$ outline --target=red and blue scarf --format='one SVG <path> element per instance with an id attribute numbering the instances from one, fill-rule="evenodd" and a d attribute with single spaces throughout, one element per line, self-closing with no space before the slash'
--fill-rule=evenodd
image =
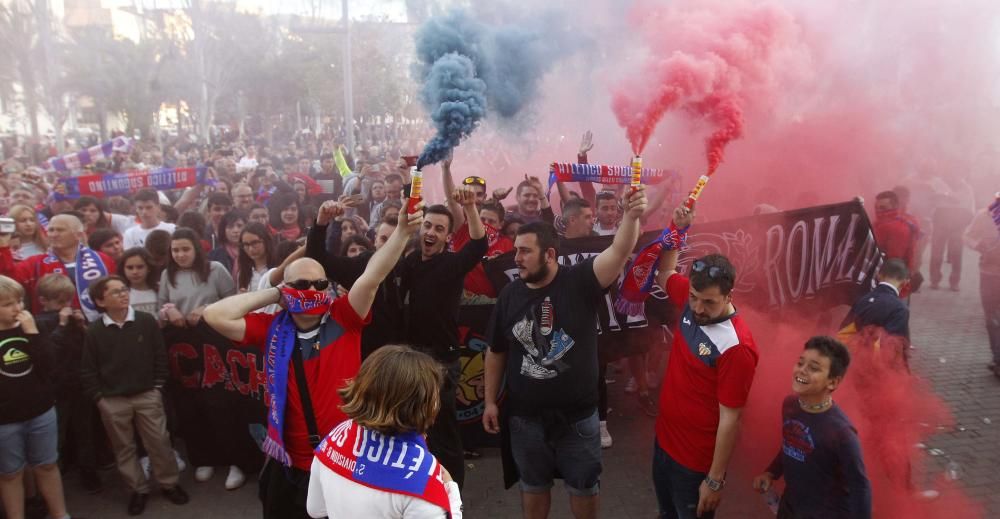
<path id="1" fill-rule="evenodd" d="M 641 315 L 644 308 L 644 303 L 654 283 L 657 263 L 663 250 L 681 250 L 686 244 L 688 226 L 679 230 L 672 221 L 668 228 L 664 229 L 660 236 L 655 240 L 641 249 L 625 269 L 625 275 L 622 281 L 615 304 L 615 309 L 619 312 L 626 315 Z"/>
<path id="2" fill-rule="evenodd" d="M 361 426 L 349 419 L 340 424 L 320 443 L 315 452 L 316 459 L 340 476 L 373 489 L 418 498 L 440 507 L 451 514 L 450 503 L 443 480 L 442 467 L 429 450 L 422 435 L 412 432 L 388 436 Z"/>
<path id="3" fill-rule="evenodd" d="M 99 254 L 90 248 L 81 245 L 77 252 L 75 260 L 74 281 L 77 292 L 77 296 L 82 310 L 88 321 L 94 321 L 101 313 L 89 295 L 89 287 L 90 283 L 108 274 L 108 270 Z M 50 272 L 65 272 L 58 267 L 66 268 L 64 264 L 53 252 L 49 251 L 43 260 L 43 264 L 58 266 Z"/>
<path id="4" fill-rule="evenodd" d="M 292 466 L 292 460 L 286 449 L 283 436 L 289 370 L 289 366 L 297 338 L 297 330 L 292 314 L 322 315 L 328 312 L 332 303 L 328 293 L 314 290 L 297 290 L 286 287 L 280 289 L 286 310 L 278 314 L 269 328 L 266 356 L 267 385 L 270 396 L 270 404 L 267 417 L 268 421 L 267 435 L 262 446 L 264 453 L 287 466 Z"/>

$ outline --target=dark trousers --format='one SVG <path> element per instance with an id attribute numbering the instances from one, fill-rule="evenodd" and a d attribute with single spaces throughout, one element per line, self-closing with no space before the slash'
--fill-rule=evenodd
<path id="1" fill-rule="evenodd" d="M 306 503 L 310 473 L 291 467 L 286 467 L 272 459 L 269 459 L 260 475 L 258 494 L 262 504 L 263 519 L 311 519 L 306 509 Z"/>
<path id="2" fill-rule="evenodd" d="M 980 276 L 980 288 L 982 305 L 985 317 L 990 347 L 993 357 L 993 361 L 1000 364 L 1000 274 L 990 273 L 981 271 Z"/>
<path id="3" fill-rule="evenodd" d="M 654 440 L 652 469 L 654 488 L 658 503 L 660 519 L 695 519 L 699 497 L 699 488 L 707 475 L 689 469 L 676 462 Z M 703 512 L 699 519 L 714 519 L 714 512 Z"/>
<path id="4" fill-rule="evenodd" d="M 72 459 L 81 471 L 95 471 L 98 466 L 97 455 L 99 451 L 108 451 L 106 457 L 110 457 L 101 420 L 93 400 L 85 396 L 80 392 L 57 399 L 58 441 L 61 460 Z M 72 456 L 66 455 L 72 452 Z"/>
<path id="5" fill-rule="evenodd" d="M 464 451 L 456 413 L 456 399 L 457 383 L 460 372 L 459 360 L 441 363 L 445 370 L 445 378 L 441 389 L 440 398 L 441 406 L 435 421 L 427 434 L 427 443 L 431 452 L 450 474 L 461 489 L 464 485 Z"/>
<path id="6" fill-rule="evenodd" d="M 972 212 L 963 208 L 943 207 L 936 210 L 934 214 L 931 247 L 930 273 L 932 286 L 938 286 L 943 277 L 942 264 L 947 254 L 947 260 L 951 267 L 949 278 L 950 287 L 958 287 L 961 278 L 963 247 L 962 237 L 965 229 L 972 219 Z"/>

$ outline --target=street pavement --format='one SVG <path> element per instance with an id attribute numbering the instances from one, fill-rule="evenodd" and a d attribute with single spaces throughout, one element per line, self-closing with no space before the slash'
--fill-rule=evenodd
<path id="1" fill-rule="evenodd" d="M 914 347 L 911 365 L 915 374 L 928 380 L 937 394 L 951 407 L 956 423 L 940 430 L 926 442 L 926 449 L 936 449 L 921 473 L 914 476 L 921 488 L 927 488 L 943 474 L 949 460 L 959 464 L 958 491 L 941 488 L 943 500 L 951 492 L 963 491 L 984 506 L 987 517 L 1000 517 L 1000 470 L 1000 382 L 985 367 L 990 358 L 978 292 L 978 269 L 975 254 L 966 254 L 961 292 L 924 290 L 913 297 L 911 323 Z M 615 446 L 605 451 L 601 493 L 601 518 L 655 518 L 656 506 L 650 479 L 650 456 L 653 434 L 653 419 L 644 416 L 633 398 L 623 392 L 628 375 L 618 370 L 609 389 L 611 410 L 609 424 Z M 218 468 L 214 479 L 206 483 L 195 483 L 191 467 L 182 473 L 182 484 L 192 497 L 189 505 L 176 506 L 154 492 L 142 517 L 150 519 L 183 518 L 236 518 L 259 517 L 260 511 L 254 480 L 235 492 L 224 490 L 225 469 Z M 482 458 L 466 461 L 465 518 L 504 518 L 521 516 L 517 489 L 503 490 L 498 450 L 485 449 Z M 67 474 L 65 484 L 71 513 L 82 517 L 108 519 L 125 518 L 128 495 L 114 470 L 103 473 L 106 489 L 96 496 L 84 493 L 75 474 Z M 731 473 L 718 519 L 762 519 L 770 516 L 762 500 L 749 490 L 750 473 Z M 560 481 L 553 491 L 552 518 L 570 517 L 568 500 Z"/>

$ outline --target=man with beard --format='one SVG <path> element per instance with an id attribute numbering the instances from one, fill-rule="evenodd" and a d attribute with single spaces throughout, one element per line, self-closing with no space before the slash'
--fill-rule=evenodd
<path id="1" fill-rule="evenodd" d="M 465 276 L 481 261 L 488 248 L 484 227 L 476 211 L 474 191 L 468 186 L 461 186 L 451 195 L 462 207 L 469 225 L 469 242 L 455 252 L 448 251 L 447 246 L 454 230 L 454 220 L 451 212 L 443 205 L 432 205 L 426 210 L 416 250 L 403 259 L 396 273 L 400 276 L 404 303 L 405 340 L 417 349 L 429 354 L 442 365 L 447 373 L 441 389 L 441 408 L 434 424 L 428 432 L 428 444 L 432 453 L 446 468 L 461 488 L 464 482 L 464 465 L 463 448 L 456 415 L 456 387 L 460 373 L 459 354 L 458 314 Z"/>
<path id="2" fill-rule="evenodd" d="M 679 519 L 712 518 L 721 499 L 728 464 L 735 446 L 741 412 L 747 400 L 758 358 L 757 349 L 748 327 L 733 305 L 732 291 L 735 284 L 735 268 L 725 256 L 713 254 L 697 259 L 691 264 L 690 278 L 676 272 L 678 249 L 663 251 L 655 281 L 665 289 L 670 301 L 681 313 L 681 319 L 672 329 L 674 339 L 660 396 L 653 457 L 653 480 L 661 517 Z M 693 212 L 682 205 L 675 210 L 672 225 L 679 234 L 685 234 L 693 219 Z"/>
<path id="3" fill-rule="evenodd" d="M 500 432 L 498 397 L 501 381 L 506 379 L 507 394 L 504 413 L 505 449 L 505 477 L 515 468 L 520 482 L 523 516 L 533 518 L 547 517 L 551 502 L 551 488 L 557 473 L 564 479 L 573 513 L 578 518 L 597 517 L 601 454 L 598 411 L 598 360 L 596 319 L 599 305 L 604 304 L 604 291 L 617 280 L 639 236 L 639 219 L 647 205 L 644 186 L 627 194 L 625 218 L 611 245 L 604 252 L 570 267 L 558 264 L 559 238 L 553 225 L 545 222 L 528 223 L 519 229 L 515 241 L 515 261 L 520 276 L 501 290 L 487 333 L 488 351 L 486 357 L 484 427 L 488 433 Z M 504 477 L 508 487 L 516 479 Z"/>

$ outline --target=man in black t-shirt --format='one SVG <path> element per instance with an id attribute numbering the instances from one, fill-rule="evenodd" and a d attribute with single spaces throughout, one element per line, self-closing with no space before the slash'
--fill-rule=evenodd
<path id="1" fill-rule="evenodd" d="M 426 211 L 417 249 L 402 260 L 395 271 L 400 277 L 404 301 L 405 341 L 435 358 L 447 372 L 441 391 L 441 407 L 435 422 L 428 432 L 428 445 L 432 454 L 443 464 L 461 488 L 464 483 L 464 453 L 456 413 L 456 389 L 460 371 L 459 354 L 458 315 L 465 277 L 482 259 L 488 248 L 484 227 L 476 212 L 475 193 L 470 186 L 462 186 L 453 191 L 452 198 L 462 206 L 469 228 L 470 241 L 457 252 L 446 251 L 454 228 L 452 213 L 443 205 L 432 205 Z"/>
<path id="2" fill-rule="evenodd" d="M 640 233 L 638 221 L 647 204 L 644 187 L 640 187 L 625 196 L 626 214 L 611 246 L 594 257 L 572 266 L 561 266 L 558 262 L 558 237 L 553 225 L 542 222 L 526 224 L 519 229 L 515 242 L 515 260 L 520 278 L 507 285 L 500 293 L 487 333 L 490 348 L 486 355 L 484 428 L 491 433 L 500 432 L 497 398 L 501 381 L 506 379 L 507 387 L 505 432 L 509 431 L 509 449 L 505 440 L 505 461 L 512 461 L 518 472 L 525 517 L 547 517 L 551 499 L 550 488 L 557 471 L 564 480 L 570 496 L 571 508 L 577 517 L 593 517 L 597 514 L 599 478 L 601 471 L 598 401 L 597 308 L 603 302 L 603 291 L 618 279 Z"/>

